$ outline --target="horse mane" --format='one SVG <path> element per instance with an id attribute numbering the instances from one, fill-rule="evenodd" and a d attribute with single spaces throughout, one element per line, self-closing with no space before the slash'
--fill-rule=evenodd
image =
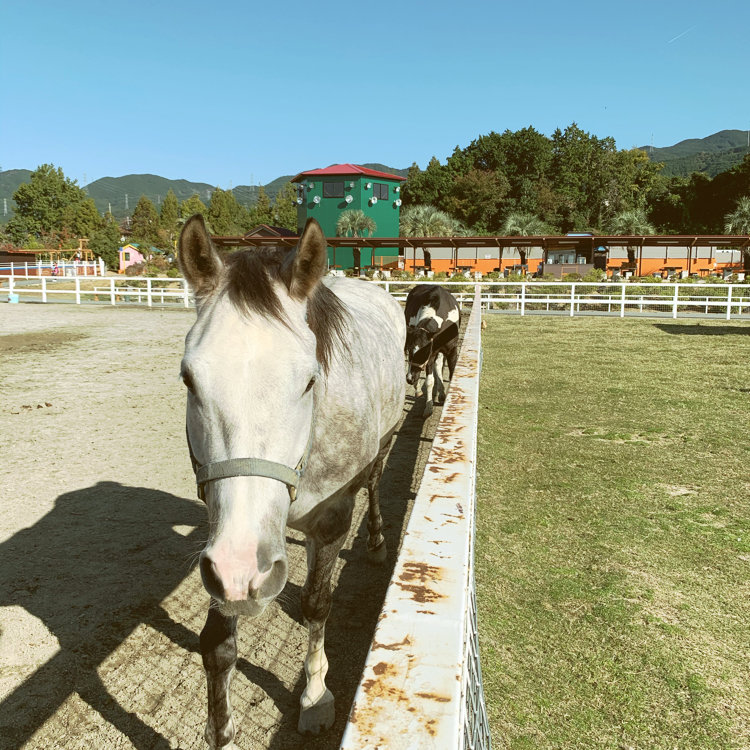
<path id="1" fill-rule="evenodd" d="M 250 250 L 236 251 L 225 258 L 225 288 L 232 303 L 246 315 L 252 312 L 291 327 L 275 288 L 276 281 L 284 282 L 281 271 L 283 263 L 289 252 L 278 248 L 259 248 Z M 310 296 L 307 305 L 307 323 L 316 338 L 316 356 L 326 374 L 329 370 L 330 364 L 336 351 L 348 356 L 350 351 L 347 339 L 347 330 L 351 323 L 351 316 L 339 298 L 326 286 L 319 282 Z"/>

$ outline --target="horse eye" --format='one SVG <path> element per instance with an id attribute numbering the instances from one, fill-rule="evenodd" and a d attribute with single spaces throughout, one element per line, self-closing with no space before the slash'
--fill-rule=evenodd
<path id="1" fill-rule="evenodd" d="M 181 378 L 183 382 L 186 387 L 190 392 L 194 392 L 194 384 L 192 378 L 188 372 L 181 372 Z"/>
<path id="2" fill-rule="evenodd" d="M 315 377 L 313 377 L 309 382 L 304 392 L 305 394 L 309 392 L 312 388 L 315 382 Z"/>

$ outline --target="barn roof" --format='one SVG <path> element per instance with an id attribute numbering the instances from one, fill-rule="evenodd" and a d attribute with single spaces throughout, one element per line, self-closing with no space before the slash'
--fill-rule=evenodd
<path id="1" fill-rule="evenodd" d="M 290 182 L 300 182 L 304 177 L 317 176 L 353 175 L 401 181 L 405 181 L 406 178 L 396 175 L 348 163 L 342 164 L 335 164 L 325 168 L 309 170 L 300 173 L 293 178 Z"/>

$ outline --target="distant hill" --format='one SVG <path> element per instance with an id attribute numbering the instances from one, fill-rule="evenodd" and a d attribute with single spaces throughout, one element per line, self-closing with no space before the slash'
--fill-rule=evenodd
<path id="1" fill-rule="evenodd" d="M 655 148 L 645 146 L 639 147 L 648 154 L 652 161 L 664 163 L 663 175 L 688 177 L 692 172 L 702 172 L 712 177 L 731 168 L 742 161 L 745 155 L 749 152 L 747 131 L 737 130 L 724 130 L 702 139 L 687 139 L 669 147 Z"/>
<path id="2" fill-rule="evenodd" d="M 168 191 L 172 189 L 180 202 L 197 193 L 203 202 L 207 203 L 214 189 L 211 184 L 179 180 L 171 180 L 154 174 L 132 174 L 120 177 L 105 177 L 85 185 L 85 190 L 94 201 L 99 212 L 103 214 L 111 209 L 114 216 L 120 220 L 131 214 L 141 196 L 146 195 L 154 204 L 158 210 Z M 0 173 L 0 224 L 12 217 L 13 209 L 12 195 L 21 184 L 28 181 L 31 173 L 29 170 L 7 170 Z M 254 204 L 257 198 L 259 186 L 236 186 L 232 191 L 239 203 L 248 206 Z M 295 175 L 283 175 L 263 186 L 272 202 L 283 187 Z M 408 170 L 396 169 L 375 163 L 362 164 L 362 166 L 399 175 L 406 176 Z M 7 214 L 3 213 L 3 199 L 6 199 Z"/>

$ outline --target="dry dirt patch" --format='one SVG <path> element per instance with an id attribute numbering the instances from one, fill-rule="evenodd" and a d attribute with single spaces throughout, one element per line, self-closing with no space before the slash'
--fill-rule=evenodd
<path id="1" fill-rule="evenodd" d="M 184 337 L 194 318 L 191 311 L 25 304 L 0 306 L 0 474 L 4 490 L 0 518 L 0 748 L 136 748 L 143 750 L 204 747 L 205 689 L 197 638 L 205 618 L 207 598 L 193 563 L 205 537 L 205 510 L 195 498 L 193 478 L 184 438 L 184 392 L 177 378 Z M 289 535 L 290 581 L 281 598 L 260 621 L 243 621 L 240 628 L 240 660 L 233 687 L 239 748 L 337 748 L 394 562 L 402 528 L 421 475 L 439 411 L 425 424 L 409 397 L 381 488 L 389 558 L 383 570 L 367 567 L 362 501 L 335 574 L 334 607 L 327 632 L 329 683 L 340 708 L 335 726 L 324 738 L 303 739 L 295 733 L 306 638 L 298 602 L 305 573 L 302 539 Z"/>

